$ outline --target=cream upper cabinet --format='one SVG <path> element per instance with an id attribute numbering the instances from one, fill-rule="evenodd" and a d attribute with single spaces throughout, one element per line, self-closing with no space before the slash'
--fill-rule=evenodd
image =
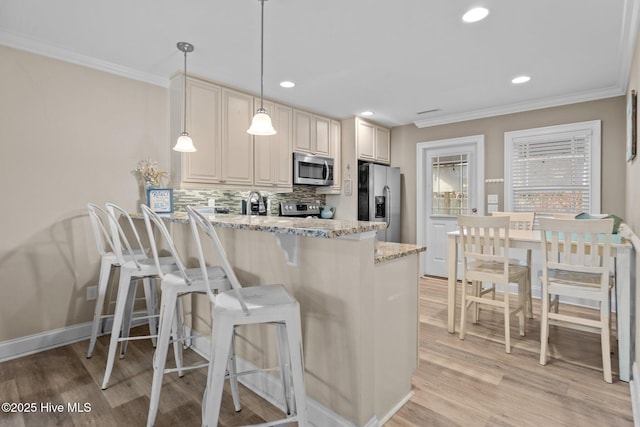
<path id="1" fill-rule="evenodd" d="M 390 163 L 390 130 L 382 127 L 376 126 L 375 131 L 375 157 L 376 161 L 384 163 Z"/>
<path id="2" fill-rule="evenodd" d="M 171 171 L 172 185 L 187 188 L 199 187 L 203 184 L 210 184 L 219 183 L 222 176 L 221 163 L 221 143 L 222 139 L 221 124 L 221 87 L 197 79 L 187 78 L 186 91 L 186 108 L 187 118 L 186 129 L 193 141 L 197 151 L 193 153 L 181 153 L 171 150 Z M 184 75 L 178 75 L 171 80 L 171 139 L 170 143 L 172 147 L 183 129 Z"/>
<path id="3" fill-rule="evenodd" d="M 253 184 L 253 136 L 247 133 L 254 113 L 253 102 L 253 96 L 223 87 L 222 94 L 222 175 L 221 183 L 228 184 L 244 184 L 249 185 Z"/>
<path id="4" fill-rule="evenodd" d="M 389 164 L 390 162 L 390 130 L 386 128 L 368 122 L 360 118 L 356 118 L 356 140 L 357 156 L 359 160 L 363 160 Z"/>
<path id="5" fill-rule="evenodd" d="M 293 108 L 271 102 L 264 101 L 263 105 L 272 119 L 272 122 L 277 133 L 271 136 L 254 136 L 254 182 L 255 186 L 281 191 L 292 191 L 292 163 L 293 141 Z M 255 105 L 259 105 L 259 98 L 254 98 Z"/>
<path id="6" fill-rule="evenodd" d="M 293 122 L 294 142 L 294 151 L 323 155 L 329 155 L 330 147 L 329 135 L 330 119 L 299 110 L 293 110 L 294 124 Z"/>
<path id="7" fill-rule="evenodd" d="M 342 187 L 342 157 L 341 122 L 333 120 L 330 120 L 329 127 L 329 156 L 333 158 L 334 162 L 333 175 L 334 184 L 330 187 L 318 187 L 317 192 L 323 194 L 340 194 Z"/>

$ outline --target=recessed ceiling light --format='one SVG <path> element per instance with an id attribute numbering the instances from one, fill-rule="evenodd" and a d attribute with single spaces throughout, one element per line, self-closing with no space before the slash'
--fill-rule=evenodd
<path id="1" fill-rule="evenodd" d="M 291 88 L 295 86 L 295 83 L 290 81 L 282 81 L 280 84 L 281 87 L 286 88 Z"/>
<path id="2" fill-rule="evenodd" d="M 373 115 L 373 112 L 371 111 L 365 111 L 360 114 L 363 116 L 369 116 Z"/>
<path id="3" fill-rule="evenodd" d="M 520 76 L 513 78 L 511 82 L 514 84 L 522 84 L 527 82 L 531 80 L 531 77 L 529 76 L 524 75 Z"/>
<path id="4" fill-rule="evenodd" d="M 478 7 L 469 10 L 464 14 L 462 18 L 464 22 L 470 23 L 477 22 L 487 17 L 489 13 L 489 9 Z"/>

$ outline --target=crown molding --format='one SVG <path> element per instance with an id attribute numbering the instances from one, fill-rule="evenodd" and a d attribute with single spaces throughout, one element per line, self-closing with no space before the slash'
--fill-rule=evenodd
<path id="1" fill-rule="evenodd" d="M 72 52 L 68 50 L 41 40 L 26 36 L 20 33 L 14 32 L 4 29 L 0 29 L 0 44 L 9 47 L 52 58 L 127 78 L 167 88 L 169 87 L 169 78 L 142 72 L 106 61 L 99 60 L 88 56 Z"/>
<path id="2" fill-rule="evenodd" d="M 416 121 L 414 123 L 416 127 L 421 128 L 472 120 L 497 116 L 528 111 L 583 102 L 590 101 L 624 95 L 625 90 L 617 86 L 567 95 L 566 96 L 552 97 L 528 102 L 518 103 L 497 107 L 456 114 L 447 115 Z"/>

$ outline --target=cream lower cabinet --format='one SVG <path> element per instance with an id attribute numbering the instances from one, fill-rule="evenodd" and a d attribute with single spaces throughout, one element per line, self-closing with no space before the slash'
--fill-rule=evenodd
<path id="1" fill-rule="evenodd" d="M 271 118 L 277 133 L 271 136 L 254 136 L 254 185 L 268 190 L 280 192 L 292 192 L 292 162 L 293 140 L 293 108 L 266 101 L 263 104 Z M 260 98 L 254 98 L 254 105 L 259 106 Z"/>

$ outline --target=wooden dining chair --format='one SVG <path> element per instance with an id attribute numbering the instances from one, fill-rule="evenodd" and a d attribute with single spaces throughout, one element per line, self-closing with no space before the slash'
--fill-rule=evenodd
<path id="1" fill-rule="evenodd" d="M 611 242 L 611 235 L 614 219 L 591 219 L 587 220 L 540 218 L 540 226 L 543 258 L 542 263 L 542 307 L 540 364 L 546 365 L 549 334 L 549 325 L 552 324 L 600 333 L 604 380 L 608 383 L 612 382 L 610 351 L 610 315 L 611 293 L 614 281 L 610 274 Z M 599 309 L 599 319 L 579 317 L 569 313 L 560 313 L 558 309 L 551 311 L 550 306 L 551 296 L 563 296 L 598 302 Z"/>
<path id="2" fill-rule="evenodd" d="M 519 320 L 519 332 L 521 336 L 525 336 L 525 314 L 526 276 L 528 269 L 522 266 L 510 264 L 509 255 L 509 218 L 505 216 L 457 216 L 462 246 L 462 307 L 460 325 L 460 339 L 464 339 L 466 332 L 466 313 L 470 306 L 474 306 L 474 323 L 478 322 L 476 304 L 484 304 L 503 309 L 504 313 L 505 333 L 505 348 L 507 353 L 511 353 L 510 332 L 510 315 L 518 314 Z M 481 288 L 482 282 L 502 285 L 504 289 L 502 301 L 483 297 Z M 518 303 L 511 311 L 508 284 L 518 283 Z M 467 290 L 471 282 L 471 295 Z"/>
<path id="3" fill-rule="evenodd" d="M 492 216 L 508 216 L 510 219 L 510 230 L 533 230 L 535 219 L 535 212 L 493 212 Z M 531 289 L 532 261 L 532 253 L 531 249 L 527 249 L 526 260 L 512 258 L 510 261 L 512 264 L 524 266 L 528 269 L 527 273 L 526 292 L 526 311 L 529 318 L 532 320 L 533 316 L 532 293 Z"/>

